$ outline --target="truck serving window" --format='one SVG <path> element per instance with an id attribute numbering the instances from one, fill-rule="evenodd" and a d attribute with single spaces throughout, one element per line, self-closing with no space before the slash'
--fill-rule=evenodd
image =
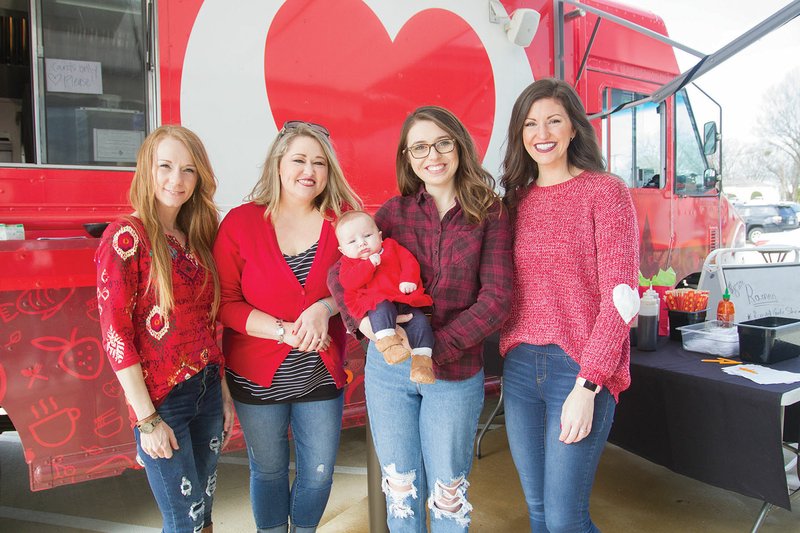
<path id="1" fill-rule="evenodd" d="M 147 131 L 147 92 L 145 64 L 145 37 L 142 0 L 42 0 L 27 2 L 20 0 L 0 0 L 0 11 L 3 15 L 2 50 L 11 49 L 15 52 L 13 61 L 0 67 L 15 75 L 0 89 L 3 106 L 0 116 L 0 162 L 90 166 L 134 166 L 137 151 Z M 4 141 L 10 148 L 10 154 L 2 155 Z"/>
<path id="2" fill-rule="evenodd" d="M 609 170 L 620 177 L 632 188 L 662 188 L 664 181 L 660 174 L 660 135 L 661 123 L 657 105 L 653 103 L 648 103 L 613 113 L 603 121 L 603 151 L 608 161 Z M 634 92 L 615 89 L 606 89 L 604 94 L 605 112 L 622 104 L 644 96 Z"/>

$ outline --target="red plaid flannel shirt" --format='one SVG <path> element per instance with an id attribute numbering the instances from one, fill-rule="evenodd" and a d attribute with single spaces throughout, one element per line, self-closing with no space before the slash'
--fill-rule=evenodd
<path id="1" fill-rule="evenodd" d="M 508 216 L 498 200 L 486 218 L 479 226 L 467 223 L 459 204 L 450 210 L 441 221 L 433 198 L 422 188 L 415 195 L 393 197 L 376 212 L 375 218 L 384 238 L 391 237 L 412 252 L 420 264 L 423 285 L 434 301 L 431 322 L 435 337 L 433 356 L 435 377 L 446 380 L 463 380 L 475 375 L 483 366 L 482 346 L 485 338 L 500 327 L 509 315 L 512 292 L 512 231 Z M 330 271 L 328 281 L 332 293 L 342 311 L 342 318 L 349 332 L 356 333 L 358 325 L 353 317 L 348 315 L 342 301 L 342 290 L 338 278 L 339 266 L 338 262 Z"/>

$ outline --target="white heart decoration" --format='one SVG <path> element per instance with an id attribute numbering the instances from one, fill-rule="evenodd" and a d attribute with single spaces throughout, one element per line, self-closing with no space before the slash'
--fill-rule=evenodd
<path id="1" fill-rule="evenodd" d="M 640 301 L 637 289 L 624 284 L 618 284 L 613 290 L 613 301 L 616 308 L 624 322 L 628 324 L 634 317 L 638 313 L 640 305 Z"/>

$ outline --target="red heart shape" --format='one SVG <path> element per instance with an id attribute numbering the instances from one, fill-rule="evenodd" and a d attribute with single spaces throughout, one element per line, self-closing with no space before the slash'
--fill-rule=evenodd
<path id="1" fill-rule="evenodd" d="M 321 123 L 327 127 L 346 175 L 366 204 L 375 206 L 396 193 L 394 157 L 402 122 L 409 113 L 419 106 L 432 104 L 446 107 L 463 121 L 474 138 L 481 158 L 485 154 L 492 131 L 495 101 L 494 80 L 488 56 L 475 31 L 456 14 L 442 9 L 431 9 L 418 13 L 406 22 L 392 42 L 383 24 L 364 2 L 357 0 L 343 0 L 338 2 L 289 0 L 278 10 L 267 36 L 265 54 L 266 89 L 277 128 L 287 120 L 298 119 Z M 335 92 L 326 87 L 342 88 Z"/>

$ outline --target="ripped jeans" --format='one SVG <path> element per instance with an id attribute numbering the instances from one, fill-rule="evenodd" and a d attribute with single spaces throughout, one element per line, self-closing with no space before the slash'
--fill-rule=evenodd
<path id="1" fill-rule="evenodd" d="M 223 419 L 219 365 L 209 365 L 188 380 L 176 384 L 157 409 L 162 418 L 174 431 L 179 447 L 170 458 L 153 459 L 141 450 L 139 428 L 134 428 L 138 455 L 145 468 L 149 484 L 162 515 L 164 532 L 199 532 L 204 527 L 211 525 L 211 516 L 213 497 L 216 486 L 216 470 L 222 442 Z"/>
<path id="2" fill-rule="evenodd" d="M 408 532 L 413 533 L 426 532 L 426 506 L 430 511 L 431 530 L 436 533 L 468 531 L 472 506 L 467 499 L 468 475 L 471 467 L 474 441 L 484 397 L 484 371 L 462 381 L 449 381 L 438 379 L 434 384 L 420 385 L 409 380 L 410 360 L 394 365 L 388 365 L 371 341 L 368 348 L 365 372 L 365 392 L 372 436 L 378 458 L 382 468 L 382 485 L 387 504 L 387 524 L 393 533 Z"/>

